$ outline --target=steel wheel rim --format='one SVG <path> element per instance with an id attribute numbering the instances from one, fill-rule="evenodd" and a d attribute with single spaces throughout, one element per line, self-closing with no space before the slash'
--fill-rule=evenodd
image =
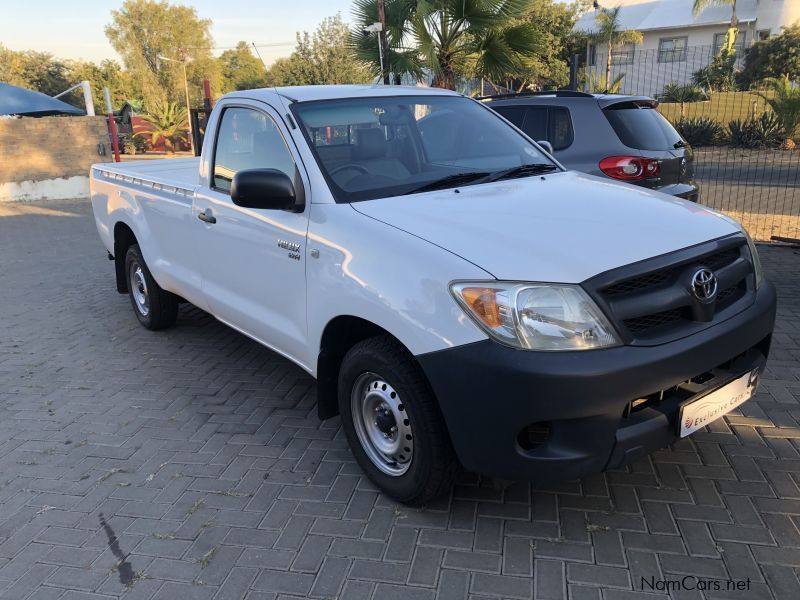
<path id="1" fill-rule="evenodd" d="M 146 280 L 141 266 L 136 262 L 132 262 L 130 270 L 130 286 L 134 303 L 138 312 L 145 317 L 149 314 L 149 295 Z"/>
<path id="2" fill-rule="evenodd" d="M 413 457 L 413 434 L 410 420 L 399 394 L 382 378 L 375 373 L 367 372 L 357 378 L 351 390 L 351 412 L 356 433 L 360 443 L 370 461 L 384 474 L 397 477 L 406 473 L 410 467 Z"/>

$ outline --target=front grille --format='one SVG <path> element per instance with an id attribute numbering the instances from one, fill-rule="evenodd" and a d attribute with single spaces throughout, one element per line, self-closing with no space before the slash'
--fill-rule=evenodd
<path id="1" fill-rule="evenodd" d="M 622 295 L 658 286 L 663 284 L 669 280 L 672 274 L 672 269 L 666 269 L 656 272 L 650 273 L 623 281 L 609 287 L 604 290 L 605 295 L 610 296 L 615 296 Z"/>
<path id="2" fill-rule="evenodd" d="M 586 288 L 593 292 L 609 315 L 617 324 L 627 343 L 655 343 L 696 331 L 715 320 L 720 312 L 736 304 L 747 296 L 752 284 L 752 265 L 745 240 L 741 237 L 733 237 L 717 242 L 711 242 L 700 247 L 685 250 L 653 259 L 601 275 L 586 282 Z M 700 266 L 709 269 L 718 276 L 719 288 L 713 305 L 703 304 L 691 292 L 691 278 Z"/>
<path id="3" fill-rule="evenodd" d="M 632 333 L 636 334 L 648 331 L 673 323 L 682 319 L 683 315 L 681 310 L 675 309 L 673 310 L 665 311 L 658 313 L 630 319 L 624 320 L 624 324 Z"/>
<path id="4" fill-rule="evenodd" d="M 668 267 L 618 282 L 602 290 L 603 294 L 607 296 L 619 296 L 658 287 L 670 282 L 678 272 L 687 267 L 683 265 L 680 269 L 676 267 Z M 730 264 L 740 256 L 740 248 L 730 248 L 701 257 L 690 266 L 704 266 L 712 270 L 721 268 Z"/>

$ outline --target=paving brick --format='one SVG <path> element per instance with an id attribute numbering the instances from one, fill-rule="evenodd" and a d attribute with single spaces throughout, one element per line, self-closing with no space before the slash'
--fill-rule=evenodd
<path id="1" fill-rule="evenodd" d="M 488 595 L 527 599 L 531 597 L 532 591 L 532 580 L 529 578 L 524 578 L 501 575 L 494 575 L 479 573 L 474 573 L 472 580 L 471 591 L 480 594 L 488 594 Z"/>
<path id="2" fill-rule="evenodd" d="M 450 494 L 419 510 L 399 505 L 376 491 L 348 452 L 338 418 L 320 424 L 314 415 L 315 385 L 306 373 L 188 304 L 181 306 L 177 327 L 157 335 L 142 329 L 131 316 L 129 302 L 113 290 L 113 273 L 100 248 L 87 201 L 69 201 L 13 207 L 23 215 L 0 219 L 0 307 L 0 413 L 0 597 L 6 599 L 122 598 L 132 600 L 174 597 L 260 600 L 418 598 L 458 599 L 517 598 L 623 599 L 642 591 L 642 578 L 693 576 L 751 578 L 753 598 L 795 598 L 800 566 L 800 383 L 800 285 L 800 254 L 783 248 L 763 248 L 761 260 L 781 290 L 771 359 L 757 395 L 734 414 L 711 424 L 708 429 L 628 466 L 575 481 L 502 487 L 467 472 Z M 675 593 L 674 599 L 699 597 L 696 593 Z"/>
<path id="3" fill-rule="evenodd" d="M 615 587 L 624 588 L 629 588 L 631 584 L 629 574 L 626 569 L 596 565 L 570 564 L 567 568 L 567 577 L 570 582 L 597 585 L 606 588 L 611 588 Z"/>
<path id="4" fill-rule="evenodd" d="M 565 568 L 563 563 L 559 561 L 540 559 L 535 560 L 535 573 L 534 577 L 535 589 L 535 597 L 544 600 L 560 600 L 566 596 L 566 585 Z"/>
<path id="5" fill-rule="evenodd" d="M 417 585 L 430 586 L 436 585 L 437 577 L 439 575 L 442 558 L 444 551 L 441 549 L 422 546 L 417 546 L 414 555 L 408 579 L 409 583 Z"/>
<path id="6" fill-rule="evenodd" d="M 314 576 L 309 574 L 263 569 L 260 573 L 253 585 L 254 589 L 282 593 L 304 596 L 309 592 L 314 581 Z"/>

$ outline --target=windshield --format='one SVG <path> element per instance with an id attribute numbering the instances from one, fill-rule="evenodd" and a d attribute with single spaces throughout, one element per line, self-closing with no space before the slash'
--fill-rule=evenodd
<path id="1" fill-rule="evenodd" d="M 350 202 L 474 184 L 506 177 L 519 177 L 559 169 L 538 148 L 490 110 L 472 100 L 457 96 L 425 96 L 383 97 L 293 103 L 292 109 L 338 202 Z"/>

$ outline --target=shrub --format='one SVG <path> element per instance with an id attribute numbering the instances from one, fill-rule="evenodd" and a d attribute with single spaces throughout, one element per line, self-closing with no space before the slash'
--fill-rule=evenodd
<path id="1" fill-rule="evenodd" d="M 686 103 L 705 101 L 709 99 L 707 95 L 698 85 L 680 85 L 673 82 L 664 86 L 661 98 L 661 102 L 670 103 L 680 103 L 680 115 L 682 121 L 686 116 L 686 111 L 685 107 Z"/>
<path id="2" fill-rule="evenodd" d="M 783 127 L 774 113 L 764 112 L 757 118 L 751 118 L 744 121 L 736 119 L 728 123 L 728 138 L 731 145 L 743 148 L 759 148 L 778 147 L 785 138 Z"/>
<path id="3" fill-rule="evenodd" d="M 147 140 L 139 134 L 124 134 L 119 137 L 120 150 L 125 154 L 132 155 L 143 153 L 147 150 Z"/>
<path id="4" fill-rule="evenodd" d="M 787 138 L 791 138 L 800 133 L 800 86 L 794 87 L 788 76 L 776 79 L 767 79 L 766 82 L 769 89 L 774 92 L 774 96 L 771 98 L 763 94 L 759 94 L 769 104 L 783 128 L 785 134 Z"/>
<path id="5" fill-rule="evenodd" d="M 707 95 L 698 85 L 680 85 L 674 82 L 665 85 L 662 92 L 661 102 L 670 103 L 684 103 L 705 101 L 709 99 Z"/>
<path id="6" fill-rule="evenodd" d="M 739 75 L 739 81 L 743 87 L 748 88 L 768 78 L 780 77 L 786 74 L 796 74 L 800 72 L 800 22 L 790 27 L 786 27 L 781 34 L 756 43 L 745 51 L 744 60 L 744 67 Z"/>
<path id="7" fill-rule="evenodd" d="M 698 117 L 694 118 L 681 118 L 675 125 L 676 129 L 685 140 L 693 147 L 697 147 L 714 145 L 718 140 L 722 138 L 724 131 L 722 126 L 716 121 L 708 117 Z"/>

